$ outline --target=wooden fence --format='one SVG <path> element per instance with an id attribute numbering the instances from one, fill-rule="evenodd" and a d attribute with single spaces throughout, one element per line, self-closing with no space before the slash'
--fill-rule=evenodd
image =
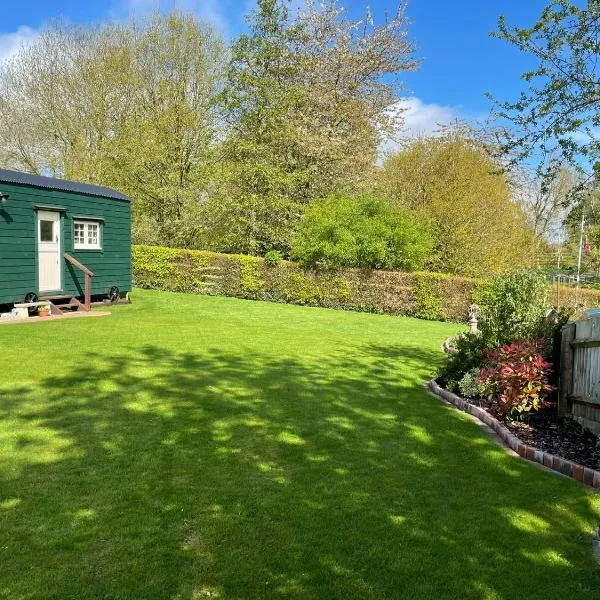
<path id="1" fill-rule="evenodd" d="M 600 433 L 600 318 L 587 318 L 566 325 L 562 331 L 560 381 L 558 410 L 561 415 L 570 416 L 595 433 Z"/>

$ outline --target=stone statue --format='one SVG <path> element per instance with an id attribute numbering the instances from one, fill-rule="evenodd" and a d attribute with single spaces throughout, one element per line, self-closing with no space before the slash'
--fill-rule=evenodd
<path id="1" fill-rule="evenodd" d="M 469 325 L 471 333 L 476 333 L 478 330 L 478 320 L 481 314 L 481 310 L 477 304 L 471 304 L 468 311 L 469 319 Z"/>

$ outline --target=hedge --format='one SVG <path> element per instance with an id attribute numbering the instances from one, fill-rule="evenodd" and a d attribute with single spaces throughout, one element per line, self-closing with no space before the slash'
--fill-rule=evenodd
<path id="1" fill-rule="evenodd" d="M 240 298 L 327 307 L 368 312 L 408 315 L 431 320 L 466 321 L 470 300 L 484 282 L 478 280 L 437 273 L 423 272 L 412 273 L 353 269 L 305 269 L 294 263 L 282 260 L 271 266 L 264 259 L 252 256 L 138 245 L 133 247 L 133 264 L 134 284 L 139 287 L 200 294 L 231 296 Z M 600 290 L 581 290 L 580 296 L 586 306 L 600 303 Z M 561 300 L 574 304 L 576 296 L 566 288 L 561 294 Z"/>

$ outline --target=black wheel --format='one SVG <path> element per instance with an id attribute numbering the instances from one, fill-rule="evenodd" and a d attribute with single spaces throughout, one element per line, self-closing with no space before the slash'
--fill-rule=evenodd
<path id="1" fill-rule="evenodd" d="M 34 292 L 30 292 L 25 295 L 24 299 L 24 303 L 31 303 L 36 302 L 38 301 L 38 297 L 36 293 Z M 35 314 L 37 311 L 37 307 L 30 307 L 29 306 L 28 311 L 30 315 Z"/>
<path id="2" fill-rule="evenodd" d="M 120 291 L 118 287 L 116 286 L 112 286 L 109 291 L 108 294 L 108 298 L 111 303 L 116 303 L 120 298 Z"/>

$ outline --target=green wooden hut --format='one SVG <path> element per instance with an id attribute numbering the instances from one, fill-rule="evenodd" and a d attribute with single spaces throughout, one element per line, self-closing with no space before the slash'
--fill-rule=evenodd
<path id="1" fill-rule="evenodd" d="M 91 301 L 102 298 L 115 301 L 131 290 L 132 280 L 131 257 L 131 203 L 127 196 L 109 188 L 0 169 L 0 304 L 29 303 L 39 300 L 52 300 L 59 304 L 89 310 Z"/>

